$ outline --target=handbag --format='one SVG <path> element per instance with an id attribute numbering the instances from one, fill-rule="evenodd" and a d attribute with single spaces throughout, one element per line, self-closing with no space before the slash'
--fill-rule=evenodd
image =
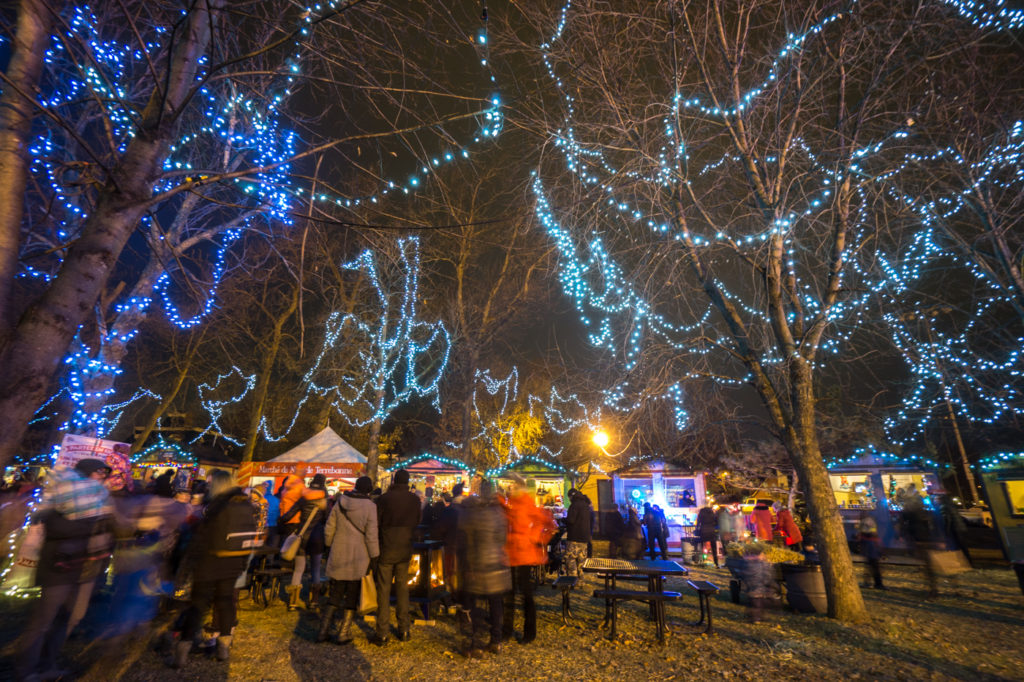
<path id="1" fill-rule="evenodd" d="M 293 533 L 288 536 L 282 544 L 280 551 L 280 555 L 284 561 L 293 561 L 297 555 L 301 542 L 302 537 L 311 522 L 316 515 L 316 512 L 310 514 L 298 533 Z"/>
<path id="2" fill-rule="evenodd" d="M 377 611 L 377 593 L 373 573 L 368 573 L 360 579 L 360 596 L 358 608 L 358 614 L 364 615 Z"/>
<path id="3" fill-rule="evenodd" d="M 971 566 L 962 552 L 958 550 L 929 550 L 927 553 L 927 560 L 931 571 L 936 575 L 943 577 L 948 577 L 957 575 L 971 570 Z"/>

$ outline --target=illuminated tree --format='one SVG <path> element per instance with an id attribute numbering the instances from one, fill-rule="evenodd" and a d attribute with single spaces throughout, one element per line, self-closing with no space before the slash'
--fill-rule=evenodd
<path id="1" fill-rule="evenodd" d="M 484 59 L 485 90 L 472 98 L 451 87 L 394 88 L 397 81 L 434 83 L 426 58 L 448 61 L 453 51 L 486 53 L 486 30 L 460 29 L 474 38 L 443 48 L 460 23 L 446 8 L 394 9 L 358 2 L 330 2 L 306 8 L 284 3 L 199 2 L 183 13 L 174 3 L 109 3 L 95 8 L 52 6 L 24 0 L 4 89 L 4 137 L 0 141 L 0 168 L 7 192 L 0 196 L 0 243 L 7 245 L 0 268 L 0 322 L 4 333 L 0 365 L 5 390 L 0 462 L 9 459 L 34 408 L 42 403 L 65 348 L 79 334 L 67 384 L 80 386 L 75 429 L 106 429 L 100 417 L 130 340 L 158 294 L 168 315 L 182 327 L 198 322 L 214 303 L 221 261 L 243 231 L 258 229 L 287 234 L 296 203 L 319 203 L 317 218 L 350 223 L 351 208 L 393 191 L 406 193 L 427 181 L 441 165 L 469 156 L 466 147 L 449 152 L 452 135 L 439 126 L 449 120 L 478 126 L 469 141 L 492 139 L 502 122 Z M 441 156 L 399 183 L 380 175 L 380 167 L 361 156 L 373 141 L 395 136 L 397 131 L 443 141 Z M 308 71 L 319 69 L 313 98 L 331 103 L 339 114 L 359 113 L 343 136 L 289 108 L 289 99 Z M 346 170 L 320 183 L 306 176 L 303 159 L 322 161 L 330 154 L 327 166 Z M 395 38 L 396 27 L 414 27 L 424 40 L 409 44 Z M 334 188 L 356 174 L 358 191 L 341 193 Z"/>
<path id="2" fill-rule="evenodd" d="M 615 397 L 628 406 L 650 372 L 670 375 L 679 383 L 695 377 L 713 378 L 726 386 L 751 386 L 800 478 L 821 554 L 831 617 L 855 620 L 865 616 L 845 536 L 821 454 L 816 406 L 820 378 L 866 322 L 879 323 L 874 291 L 915 287 L 935 252 L 926 221 L 905 209 L 907 201 L 885 184 L 935 142 L 916 138 L 913 131 L 929 123 L 919 104 L 928 97 L 931 72 L 958 69 L 963 47 L 984 39 L 977 26 L 998 30 L 1021 24 L 1016 14 L 954 3 L 926 3 L 914 11 L 866 1 L 828 10 L 815 3 L 677 2 L 606 4 L 581 1 L 527 17 L 541 30 L 537 65 L 547 74 L 551 96 L 536 99 L 528 112 L 549 144 L 534 176 L 538 219 L 559 249 L 562 284 L 595 342 L 620 358 L 624 389 Z"/>

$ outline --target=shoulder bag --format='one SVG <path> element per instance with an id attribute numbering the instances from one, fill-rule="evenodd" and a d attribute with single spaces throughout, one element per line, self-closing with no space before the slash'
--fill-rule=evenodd
<path id="1" fill-rule="evenodd" d="M 283 543 L 280 552 L 281 557 L 286 561 L 293 561 L 297 554 L 301 543 L 301 539 L 310 523 L 316 515 L 315 509 L 307 518 L 301 529 L 298 533 L 293 533 L 288 536 Z"/>

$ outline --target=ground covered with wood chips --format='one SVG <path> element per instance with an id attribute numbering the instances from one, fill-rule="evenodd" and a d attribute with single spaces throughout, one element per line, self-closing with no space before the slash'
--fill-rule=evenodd
<path id="1" fill-rule="evenodd" d="M 1006 567 L 977 570 L 941 585 L 939 599 L 925 600 L 925 585 L 917 567 L 891 566 L 886 568 L 887 591 L 863 590 L 870 616 L 863 624 L 841 624 L 822 616 L 770 610 L 766 623 L 748 623 L 744 606 L 731 603 L 726 570 L 694 568 L 690 577 L 711 580 L 724 588 L 713 602 L 715 631 L 709 636 L 686 624 L 697 619 L 697 599 L 682 580 L 668 579 L 667 589 L 681 591 L 685 598 L 666 607 L 672 631 L 664 645 L 659 645 L 643 604 L 625 602 L 620 608 L 618 641 L 611 642 L 602 628 L 603 603 L 589 596 L 598 585 L 593 576 L 572 594 L 575 626 L 562 627 L 559 594 L 546 585 L 538 590 L 538 639 L 529 646 L 508 642 L 500 654 L 486 654 L 482 660 L 467 660 L 458 654 L 454 618 L 440 615 L 432 625 L 415 625 L 410 643 L 392 641 L 380 649 L 367 642 L 368 627 L 364 625 L 353 645 L 315 644 L 316 618 L 311 612 L 287 612 L 279 602 L 264 610 L 243 600 L 231 660 L 225 664 L 195 652 L 186 668 L 177 672 L 165 667 L 148 634 L 114 646 L 95 640 L 95 616 L 108 606 L 98 600 L 81 633 L 69 640 L 65 662 L 78 680 L 290 680 L 436 680 L 454 677 L 464 680 L 651 680 L 734 679 L 757 680 L 807 679 L 816 680 L 1024 680 L 1024 599 L 1013 572 Z M 5 597 L 0 604 L 0 679 L 10 679 L 17 634 L 27 618 L 28 602 Z"/>

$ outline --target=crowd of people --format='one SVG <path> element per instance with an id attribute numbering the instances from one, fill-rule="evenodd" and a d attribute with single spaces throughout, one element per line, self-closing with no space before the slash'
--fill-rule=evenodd
<path id="1" fill-rule="evenodd" d="M 331 494 L 321 473 L 308 482 L 296 475 L 242 489 L 229 472 L 213 470 L 204 481 L 192 481 L 171 469 L 149 481 L 141 491 L 133 491 L 123 481 L 107 486 L 110 469 L 101 459 L 83 459 L 71 469 L 54 470 L 41 495 L 29 534 L 37 529 L 41 542 L 35 582 L 42 589 L 22 636 L 15 672 L 22 680 L 59 678 L 58 656 L 68 635 L 92 607 L 104 629 L 99 639 L 115 651 L 127 637 L 145 634 L 158 614 L 168 626 L 167 665 L 184 667 L 198 642 L 220 660 L 229 660 L 237 622 L 236 604 L 255 567 L 269 560 L 291 573 L 284 587 L 286 608 L 296 610 L 305 594 L 305 608 L 319 615 L 316 642 L 348 644 L 357 636 L 359 614 L 376 614 L 370 642 L 379 646 L 411 639 L 409 574 L 415 540 L 430 538 L 441 544 L 446 606 L 458 623 L 458 650 L 470 659 L 500 652 L 522 621 L 518 642 L 529 645 L 538 635 L 534 589 L 550 571 L 581 577 L 583 564 L 593 551 L 594 512 L 587 496 L 573 489 L 561 524 L 536 501 L 535 492 L 525 480 L 514 475 L 508 490 L 498 490 L 484 477 L 429 496 L 411 487 L 408 471 L 396 471 L 386 492 L 375 488 L 370 478 L 361 476 L 350 491 Z M 700 558 L 720 566 L 718 547 L 753 537 L 744 549 L 745 577 L 755 618 L 774 587 L 774 573 L 762 556 L 768 542 L 800 550 L 813 562 L 814 555 L 788 508 L 761 502 L 744 514 L 736 501 L 728 500 L 716 509 L 706 505 L 698 511 L 692 539 Z M 657 505 L 643 504 L 641 516 L 633 505 L 606 518 L 610 557 L 667 559 L 669 529 L 665 513 Z M 936 515 L 923 507 L 921 496 L 909 490 L 901 494 L 903 533 L 919 556 L 936 546 Z M 880 566 L 881 542 L 873 515 L 865 512 L 858 525 L 858 542 L 866 560 L 868 584 L 884 590 Z M 948 535 L 956 535 L 958 514 L 941 514 Z M 936 577 L 925 560 L 925 570 L 934 593 Z M 110 596 L 105 601 L 92 599 L 98 587 Z M 391 618 L 391 593 L 395 593 L 395 625 Z"/>
<path id="2" fill-rule="evenodd" d="M 166 663 L 176 669 L 186 665 L 197 645 L 205 647 L 219 660 L 229 660 L 237 622 L 238 596 L 251 578 L 252 569 L 268 559 L 292 572 L 284 587 L 287 609 L 298 609 L 304 594 L 306 608 L 320 615 L 316 642 L 351 643 L 362 602 L 375 592 L 375 623 L 370 641 L 380 646 L 411 639 L 409 576 L 414 541 L 428 536 L 442 543 L 448 608 L 458 619 L 461 652 L 468 657 L 499 653 L 521 619 L 520 643 L 529 644 L 538 634 L 534 587 L 551 568 L 549 542 L 565 535 L 564 570 L 578 575 L 592 548 L 593 511 L 587 497 L 571 489 L 567 516 L 561 528 L 547 509 L 536 505 L 534 492 L 524 479 L 513 477 L 510 489 L 499 492 L 483 477 L 428 499 L 410 488 L 408 471 L 396 471 L 386 492 L 374 488 L 370 478 L 360 477 L 352 490 L 332 495 L 319 473 L 307 483 L 299 476 L 287 476 L 275 490 L 272 481 L 243 490 L 228 471 L 212 470 L 204 481 L 190 481 L 171 470 L 150 480 L 142 490 L 104 485 L 112 470 L 100 459 L 81 459 L 73 468 L 53 471 L 36 507 L 30 532 L 38 531 L 41 542 L 35 584 L 41 589 L 18 647 L 16 674 L 20 680 L 54 679 L 66 673 L 57 663 L 66 638 L 87 614 L 104 627 L 97 640 L 114 652 L 131 636 L 150 635 L 150 624 L 159 617 L 166 626 Z M 391 593 L 394 597 L 395 627 L 391 627 Z M 105 599 L 94 599 L 97 589 L 105 592 Z"/>

